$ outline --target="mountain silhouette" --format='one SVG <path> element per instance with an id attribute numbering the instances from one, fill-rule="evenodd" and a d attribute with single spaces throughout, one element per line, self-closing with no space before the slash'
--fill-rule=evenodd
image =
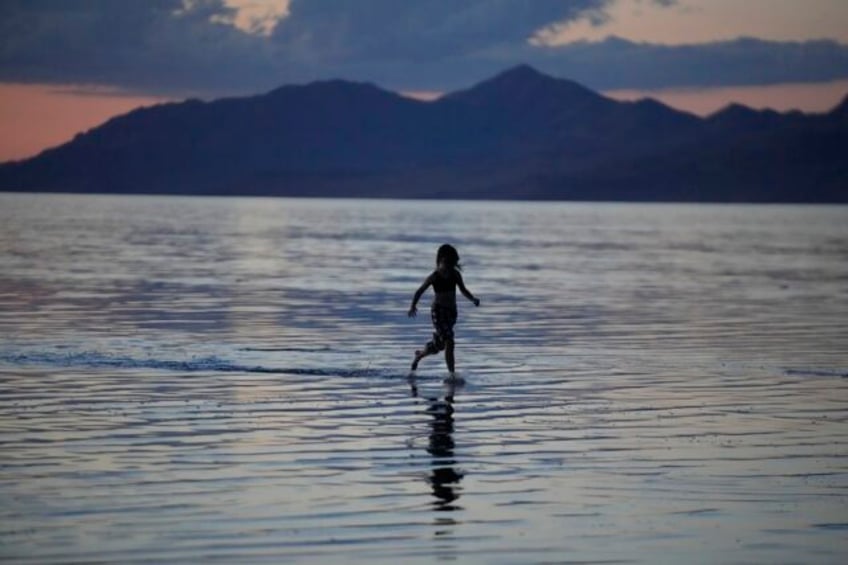
<path id="1" fill-rule="evenodd" d="M 335 80 L 285 86 L 262 95 L 208 101 L 191 100 L 139 109 L 113 119 L 31 159 L 0 164 L 0 190 L 24 191 L 244 195 L 677 201 L 848 202 L 848 171 L 844 157 L 848 144 L 848 97 L 828 114 L 777 113 L 733 105 L 704 119 L 652 101 L 618 102 L 574 82 L 545 75 L 523 64 L 462 91 L 450 93 L 430 103 L 414 100 L 366 83 Z"/>

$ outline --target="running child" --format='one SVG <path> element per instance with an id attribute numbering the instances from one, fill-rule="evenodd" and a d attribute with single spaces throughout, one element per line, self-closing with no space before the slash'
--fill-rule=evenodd
<path id="1" fill-rule="evenodd" d="M 445 244 L 438 248 L 436 259 L 436 268 L 425 280 L 415 293 L 408 314 L 411 318 L 417 314 L 417 303 L 425 291 L 432 285 L 434 292 L 434 298 L 431 308 L 431 318 L 434 328 L 432 340 L 427 343 L 423 349 L 415 351 L 414 360 L 410 368 L 415 371 L 421 359 L 444 350 L 446 365 L 452 377 L 455 371 L 454 348 L 454 326 L 457 320 L 456 288 L 477 307 L 481 303 L 465 286 L 460 272 L 461 267 L 457 250 L 449 244 Z"/>

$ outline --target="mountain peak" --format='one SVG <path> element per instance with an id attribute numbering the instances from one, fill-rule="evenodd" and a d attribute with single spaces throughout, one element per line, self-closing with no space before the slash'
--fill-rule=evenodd
<path id="1" fill-rule="evenodd" d="M 712 114 L 709 118 L 713 120 L 732 119 L 746 118 L 759 115 L 757 111 L 742 104 L 733 102 L 725 106 Z"/>
<path id="2" fill-rule="evenodd" d="M 512 90 L 529 88 L 533 89 L 555 84 L 559 79 L 543 73 L 531 66 L 526 64 L 522 64 L 508 69 L 481 83 L 470 90 L 475 90 L 481 87 L 494 87 L 500 89 Z"/>
<path id="3" fill-rule="evenodd" d="M 544 79 L 551 80 L 554 78 L 539 71 L 529 64 L 520 64 L 504 71 L 495 76 L 492 80 L 535 80 Z"/>
<path id="4" fill-rule="evenodd" d="M 839 116 L 848 117 L 848 95 L 846 95 L 839 104 L 830 111 L 830 114 L 834 116 Z"/>
<path id="5" fill-rule="evenodd" d="M 401 96 L 397 93 L 385 90 L 370 82 L 360 82 L 338 79 L 311 82 L 301 85 L 289 85 L 283 86 L 269 92 L 261 98 L 270 103 L 281 107 L 304 103 L 308 107 L 313 109 L 321 106 L 339 108 L 343 106 L 349 109 L 354 105 L 362 111 L 376 111 L 390 107 L 415 104 L 413 100 Z"/>
<path id="6" fill-rule="evenodd" d="M 372 83 L 351 81 L 342 79 L 330 79 L 328 80 L 321 80 L 299 85 L 285 85 L 268 92 L 267 95 L 274 96 L 288 94 L 294 92 L 308 92 L 312 93 L 321 92 L 332 92 L 346 90 L 350 91 L 371 92 L 382 92 L 382 89 Z"/>
<path id="7" fill-rule="evenodd" d="M 496 105 L 509 105 L 522 102 L 531 103 L 538 107 L 547 103 L 558 104 L 579 101 L 594 101 L 603 99 L 600 95 L 572 81 L 558 78 L 542 73 L 530 65 L 522 64 L 509 69 L 468 89 L 450 94 L 442 99 L 487 106 Z"/>
<path id="8" fill-rule="evenodd" d="M 708 117 L 706 122 L 725 131 L 751 132 L 758 131 L 764 131 L 787 123 L 788 115 L 783 115 L 772 109 L 757 110 L 738 103 L 731 103 Z"/>

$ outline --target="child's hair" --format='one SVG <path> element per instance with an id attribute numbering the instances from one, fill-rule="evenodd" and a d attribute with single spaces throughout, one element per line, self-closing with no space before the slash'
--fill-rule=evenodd
<path id="1" fill-rule="evenodd" d="M 437 251 L 436 262 L 437 266 L 440 261 L 444 260 L 448 267 L 461 270 L 462 266 L 459 262 L 460 260 L 457 250 L 450 244 L 442 244 Z"/>

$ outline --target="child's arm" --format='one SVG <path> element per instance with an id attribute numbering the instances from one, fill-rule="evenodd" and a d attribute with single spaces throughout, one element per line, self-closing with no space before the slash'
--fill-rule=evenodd
<path id="1" fill-rule="evenodd" d="M 457 271 L 456 275 L 457 279 L 457 285 L 463 295 L 476 305 L 474 306 L 479 306 L 480 300 L 472 295 L 472 293 L 465 287 L 464 282 L 460 274 Z"/>
<path id="2" fill-rule="evenodd" d="M 417 304 L 419 300 L 423 294 L 432 283 L 433 276 L 431 273 L 425 280 L 422 284 L 417 290 L 414 295 L 411 306 L 408 312 L 408 317 L 414 317 L 417 313 Z"/>

